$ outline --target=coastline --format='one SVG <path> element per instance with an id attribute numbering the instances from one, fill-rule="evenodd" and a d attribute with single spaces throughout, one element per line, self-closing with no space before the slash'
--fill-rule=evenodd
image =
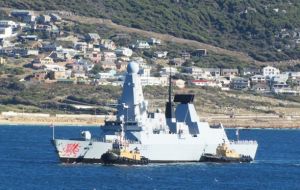
<path id="1" fill-rule="evenodd" d="M 3 112 L 2 112 L 0 115 L 0 126 L 6 125 L 25 126 L 48 126 L 52 125 L 59 126 L 98 127 L 104 124 L 105 119 L 114 120 L 115 116 L 97 115 L 86 115 L 64 114 L 49 115 L 51 114 L 30 113 Z M 236 129 L 236 128 L 243 129 L 300 129 L 300 116 L 290 116 L 282 117 L 275 115 L 237 115 L 233 117 L 226 115 L 202 115 L 200 118 L 201 121 L 207 121 L 209 124 L 214 125 L 222 123 L 225 128 Z"/>
<path id="2" fill-rule="evenodd" d="M 104 119 L 109 118 L 108 116 L 98 115 L 88 115 L 82 114 L 84 115 L 66 114 L 58 114 L 54 115 L 37 113 L 27 113 L 7 112 L 2 112 L 0 115 L 0 125 L 17 125 L 44 126 L 48 126 L 52 125 L 59 126 L 65 126 L 96 127 L 101 125 L 104 124 Z"/>

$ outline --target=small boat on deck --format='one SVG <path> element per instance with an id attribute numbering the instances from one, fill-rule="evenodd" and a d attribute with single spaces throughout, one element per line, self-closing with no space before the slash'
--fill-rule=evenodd
<path id="1" fill-rule="evenodd" d="M 216 154 L 203 154 L 200 159 L 200 162 L 213 162 L 224 163 L 237 162 L 235 163 L 250 162 L 254 160 L 250 156 L 238 154 L 235 150 L 229 148 L 229 146 L 224 142 L 218 146 L 216 150 Z"/>

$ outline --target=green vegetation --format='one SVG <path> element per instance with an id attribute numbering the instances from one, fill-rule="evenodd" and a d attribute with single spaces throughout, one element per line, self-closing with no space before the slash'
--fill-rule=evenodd
<path id="1" fill-rule="evenodd" d="M 247 52 L 251 56 L 257 60 L 264 61 L 295 59 L 300 57 L 300 50 L 296 41 L 300 36 L 297 34 L 300 27 L 300 21 L 298 17 L 300 10 L 300 2 L 296 0 L 287 1 L 281 0 L 271 1 L 262 0 L 252 1 L 248 0 L 244 1 L 238 0 L 214 0 L 210 1 L 202 0 L 194 1 L 172 0 L 158 1 L 160 0 L 146 1 L 138 1 L 122 0 L 118 1 L 102 0 L 95 1 L 93 0 L 59 0 L 0 0 L 0 6 L 24 9 L 47 10 L 67 10 L 82 15 L 106 18 L 112 19 L 116 23 L 142 29 L 170 34 L 211 44 L 229 49 Z"/>
<path id="2" fill-rule="evenodd" d="M 23 83 L 12 79 L 8 79 L 0 81 L 0 111 L 7 111 L 11 110 L 21 112 L 62 113 L 72 113 L 105 114 L 115 111 L 114 106 L 121 94 L 121 88 L 112 86 L 99 86 L 64 84 L 55 83 L 51 84 L 38 83 L 38 82 Z M 222 113 L 229 114 L 234 110 L 241 110 L 245 112 L 278 113 L 279 108 L 291 108 L 299 106 L 300 97 L 266 97 L 259 95 L 246 94 L 242 92 L 228 91 L 230 92 L 224 92 L 214 88 L 205 88 L 193 87 L 182 90 L 176 88 L 174 93 L 191 93 L 195 94 L 195 103 L 196 109 L 202 113 Z M 149 86 L 144 87 L 144 96 L 149 101 L 150 111 L 156 111 L 157 108 L 164 110 L 165 102 L 167 99 L 167 87 Z M 76 109 L 72 106 L 74 104 L 95 106 L 95 108 L 87 110 L 80 109 Z M 286 99 L 289 103 L 283 103 L 278 99 Z M 260 107 L 264 107 L 269 109 L 260 109 Z"/>
<path id="3" fill-rule="evenodd" d="M 97 106 L 96 113 L 107 113 L 106 106 L 110 103 L 114 103 L 119 95 L 120 97 L 120 88 L 111 86 L 103 86 L 99 87 L 83 85 L 82 86 L 73 84 L 61 84 L 57 83 L 53 84 L 47 84 L 35 82 L 27 83 L 25 84 L 16 80 L 12 79 L 0 80 L 0 104 L 5 105 L 6 108 L 18 105 L 19 108 L 26 109 L 23 111 L 33 112 L 47 112 L 54 113 L 61 112 L 84 113 L 94 113 L 96 110 L 77 110 L 70 105 L 73 104 L 93 105 Z"/>
<path id="4" fill-rule="evenodd" d="M 25 73 L 24 69 L 21 67 L 11 67 L 4 65 L 0 65 L 0 76 L 5 74 L 12 75 L 21 75 Z"/>

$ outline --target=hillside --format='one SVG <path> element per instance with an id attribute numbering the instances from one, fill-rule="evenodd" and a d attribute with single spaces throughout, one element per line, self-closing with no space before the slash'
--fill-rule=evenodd
<path id="1" fill-rule="evenodd" d="M 243 51 L 258 61 L 275 61 L 292 59 L 296 59 L 300 57 L 298 44 L 300 36 L 300 22 L 298 18 L 300 10 L 300 2 L 293 0 L 288 2 L 281 0 L 270 2 L 263 0 L 252 1 L 220 0 L 208 1 L 204 0 L 192 1 L 171 0 L 161 1 L 156 0 L 150 1 L 131 1 L 127 0 L 115 1 L 101 0 L 103 1 L 87 0 L 83 1 L 75 0 L 65 1 L 51 0 L 1 0 L 0 6 L 22 9 L 49 10 L 65 10 L 74 12 L 81 15 L 113 19 L 112 21 L 119 24 L 141 29 L 169 34 L 206 43 L 231 50 Z"/>

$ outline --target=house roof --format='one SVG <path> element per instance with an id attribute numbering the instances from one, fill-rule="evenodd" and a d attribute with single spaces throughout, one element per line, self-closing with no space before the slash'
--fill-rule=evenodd
<path id="1" fill-rule="evenodd" d="M 199 80 L 192 80 L 193 83 L 204 83 L 209 82 L 209 80 L 201 79 L 197 79 Z"/>
<path id="2" fill-rule="evenodd" d="M 99 34 L 95 33 L 88 33 L 88 36 L 92 39 L 100 39 L 100 38 Z"/>

